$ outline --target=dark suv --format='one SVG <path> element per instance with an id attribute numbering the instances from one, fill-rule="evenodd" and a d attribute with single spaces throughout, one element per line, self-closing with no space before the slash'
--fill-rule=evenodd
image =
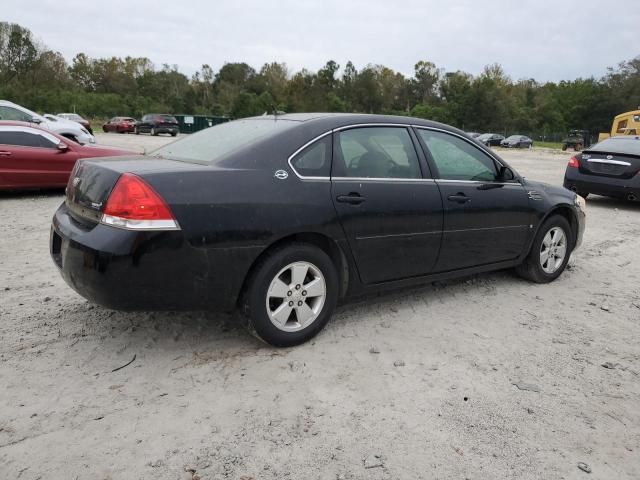
<path id="1" fill-rule="evenodd" d="M 144 133 L 148 133 L 155 136 L 161 133 L 167 133 L 175 137 L 179 132 L 179 128 L 178 121 L 172 115 L 164 114 L 148 114 L 143 116 L 141 120 L 136 124 L 135 131 L 136 134 Z"/>

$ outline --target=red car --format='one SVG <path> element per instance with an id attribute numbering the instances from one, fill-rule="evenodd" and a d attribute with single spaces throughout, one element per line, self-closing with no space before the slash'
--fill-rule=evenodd
<path id="1" fill-rule="evenodd" d="M 38 188 L 60 188 L 65 187 L 75 163 L 79 158 L 100 157 L 138 154 L 134 152 L 110 147 L 78 144 L 52 132 L 38 127 L 33 124 L 21 122 L 0 121 L 0 190 L 14 190 Z"/>
<path id="2" fill-rule="evenodd" d="M 101 127 L 105 133 L 109 132 L 124 133 L 131 133 L 135 132 L 137 122 L 134 118 L 128 117 L 114 117 Z"/>

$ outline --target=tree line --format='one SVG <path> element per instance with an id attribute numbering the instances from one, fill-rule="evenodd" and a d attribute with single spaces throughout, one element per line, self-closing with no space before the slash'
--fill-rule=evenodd
<path id="1" fill-rule="evenodd" d="M 0 22 L 0 98 L 7 99 L 39 111 L 51 113 L 74 110 L 88 117 L 108 117 L 118 115 L 140 116 L 150 112 L 202 114 L 238 118 L 279 110 L 287 112 L 354 112 L 408 115 L 440 121 L 468 130 L 504 133 L 527 133 L 536 137 L 557 135 L 571 128 L 587 129 L 593 132 L 608 131 L 615 114 L 638 108 L 640 104 L 640 56 L 611 67 L 603 78 L 583 78 L 567 81 L 541 83 L 533 79 L 512 80 L 498 63 L 489 65 L 477 76 L 463 71 L 447 72 L 428 61 L 417 61 L 411 78 L 382 65 L 370 64 L 359 69 L 350 61 L 343 68 L 331 59 L 316 72 L 305 69 L 292 73 L 283 62 L 266 63 L 258 70 L 245 63 L 226 63 L 216 72 L 207 64 L 189 78 L 174 65 L 155 66 L 150 59 L 138 57 L 91 58 L 84 53 L 77 53 L 70 65 L 60 53 L 51 50 L 36 40 L 31 31 L 17 24 Z"/>

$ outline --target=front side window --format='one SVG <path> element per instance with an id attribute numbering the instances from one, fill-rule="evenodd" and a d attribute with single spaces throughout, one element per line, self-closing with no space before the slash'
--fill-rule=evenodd
<path id="1" fill-rule="evenodd" d="M 326 136 L 310 145 L 300 152 L 291 160 L 291 164 L 299 175 L 307 177 L 329 177 L 331 168 L 331 152 L 332 144 L 330 135 Z"/>
<path id="2" fill-rule="evenodd" d="M 22 121 L 29 122 L 32 120 L 32 116 L 11 107 L 4 106 L 0 106 L 0 120 L 17 121 Z"/>
<path id="3" fill-rule="evenodd" d="M 41 135 L 37 133 L 31 133 L 23 131 L 9 130 L 0 131 L 0 144 L 24 147 L 51 148 L 56 148 L 57 144 Z"/>
<path id="4" fill-rule="evenodd" d="M 437 170 L 439 179 L 471 181 L 496 181 L 498 176 L 495 162 L 486 154 L 461 138 L 443 132 L 419 129 L 418 134 L 427 146 Z"/>
<path id="5" fill-rule="evenodd" d="M 334 176 L 369 178 L 394 178 L 415 179 L 422 178 L 416 151 L 408 131 L 403 127 L 366 127 L 346 130 L 338 133 L 336 138 L 337 146 L 336 151 L 338 158 L 336 160 L 337 168 Z"/>

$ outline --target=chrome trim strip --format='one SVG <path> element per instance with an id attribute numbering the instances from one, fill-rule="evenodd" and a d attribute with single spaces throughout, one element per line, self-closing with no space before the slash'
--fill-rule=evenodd
<path id="1" fill-rule="evenodd" d="M 387 182 L 394 183 L 392 182 L 415 183 L 435 183 L 435 179 L 415 178 L 410 178 L 372 177 L 332 177 L 330 180 L 340 182 L 370 182 Z"/>
<path id="2" fill-rule="evenodd" d="M 179 226 L 175 220 L 133 220 L 105 214 L 103 214 L 100 220 L 100 223 L 109 226 L 126 230 L 141 231 L 158 231 L 181 230 Z"/>
<path id="3" fill-rule="evenodd" d="M 291 162 L 292 158 L 310 145 L 328 135 L 332 134 L 334 130 L 330 130 L 314 138 L 296 150 L 293 154 L 288 157 L 287 162 L 292 171 L 294 172 L 297 177 L 303 180 L 330 180 L 330 177 L 326 177 L 304 176 L 300 175 L 293 166 Z"/>
<path id="4" fill-rule="evenodd" d="M 484 181 L 463 180 L 445 179 L 435 179 L 437 183 L 452 183 L 475 184 L 482 184 L 503 185 L 507 186 L 514 185 L 520 187 L 523 185 L 518 182 L 506 182 Z"/>
<path id="5" fill-rule="evenodd" d="M 435 231 L 419 232 L 406 233 L 396 234 L 392 234 L 373 236 L 364 236 L 356 237 L 356 240 L 361 240 L 382 239 L 389 238 L 406 237 L 421 236 L 428 235 L 441 234 L 443 233 L 440 229 Z"/>
<path id="6" fill-rule="evenodd" d="M 382 128 L 391 127 L 397 127 L 410 128 L 411 126 L 410 124 L 392 123 L 363 123 L 359 124 L 355 124 L 339 127 L 332 130 L 335 132 L 354 128 L 371 127 L 384 127 Z"/>
<path id="7" fill-rule="evenodd" d="M 629 162 L 615 160 L 595 159 L 587 159 L 588 162 L 604 164 L 609 164 L 627 166 L 631 166 L 631 163 Z"/>

